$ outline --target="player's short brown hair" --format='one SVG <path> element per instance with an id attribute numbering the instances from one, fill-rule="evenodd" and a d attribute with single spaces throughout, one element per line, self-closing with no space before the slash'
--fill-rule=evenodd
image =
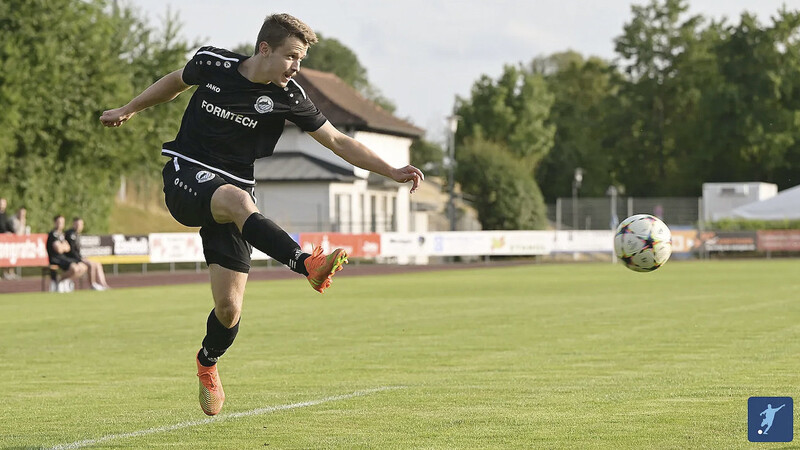
<path id="1" fill-rule="evenodd" d="M 259 44 L 264 41 L 273 49 L 280 47 L 288 37 L 293 36 L 303 41 L 309 46 L 318 42 L 318 38 L 312 29 L 302 21 L 288 14 L 272 14 L 265 19 L 257 38 L 254 50 L 254 54 L 259 53 Z"/>

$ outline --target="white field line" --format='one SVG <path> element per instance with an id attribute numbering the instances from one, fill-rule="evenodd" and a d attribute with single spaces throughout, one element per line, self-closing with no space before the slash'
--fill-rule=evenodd
<path id="1" fill-rule="evenodd" d="M 220 415 L 200 420 L 183 422 L 177 424 L 151 428 L 125 433 L 108 435 L 98 438 L 79 441 L 53 446 L 52 450 L 73 449 L 94 445 L 113 440 L 136 437 L 165 432 L 212 423 L 221 422 L 233 419 L 268 414 L 279 411 L 313 406 L 325 403 L 369 395 L 374 393 L 405 388 L 405 386 L 385 386 L 376 388 L 361 390 L 350 393 L 297 403 L 265 407 L 247 411 Z"/>

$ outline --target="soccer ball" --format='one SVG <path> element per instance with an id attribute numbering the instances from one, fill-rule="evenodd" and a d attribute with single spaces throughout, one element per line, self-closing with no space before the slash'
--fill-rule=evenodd
<path id="1" fill-rule="evenodd" d="M 621 222 L 614 235 L 614 248 L 616 256 L 625 263 L 626 267 L 637 272 L 649 272 L 658 269 L 669 259 L 672 250 L 671 237 L 671 232 L 664 222 L 654 216 L 646 214 L 639 214 L 627 218 Z"/>

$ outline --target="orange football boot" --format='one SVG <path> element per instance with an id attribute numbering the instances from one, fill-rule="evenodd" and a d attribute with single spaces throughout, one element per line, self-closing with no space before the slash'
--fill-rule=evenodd
<path id="1" fill-rule="evenodd" d="M 221 411 L 225 398 L 224 391 L 218 373 L 216 364 L 210 367 L 203 366 L 197 359 L 197 363 L 199 382 L 199 399 L 201 408 L 205 414 L 212 416 L 217 414 Z"/>
<path id="2" fill-rule="evenodd" d="M 324 256 L 321 246 L 314 248 L 312 254 L 305 261 L 305 266 L 309 274 L 307 278 L 312 287 L 316 290 L 321 293 L 331 285 L 333 275 L 338 271 L 343 270 L 343 264 L 348 263 L 348 257 L 346 251 L 341 248 L 337 248 L 330 255 Z"/>

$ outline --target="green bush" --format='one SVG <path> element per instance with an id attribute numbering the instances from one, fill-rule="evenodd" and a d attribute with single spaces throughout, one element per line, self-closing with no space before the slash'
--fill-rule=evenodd
<path id="1" fill-rule="evenodd" d="M 762 220 L 740 219 L 725 219 L 715 222 L 713 222 L 711 228 L 715 230 L 726 231 L 739 231 L 762 230 L 777 230 L 800 229 L 800 220 L 784 220 L 770 221 Z"/>

